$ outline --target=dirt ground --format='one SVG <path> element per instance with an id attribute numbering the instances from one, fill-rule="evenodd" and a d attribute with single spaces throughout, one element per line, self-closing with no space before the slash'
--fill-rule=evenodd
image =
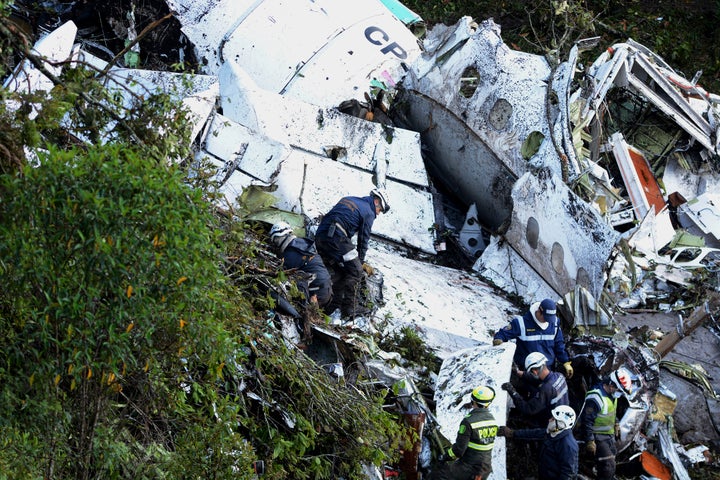
<path id="1" fill-rule="evenodd" d="M 718 323 L 710 319 L 689 335 L 681 340 L 665 358 L 667 360 L 682 362 L 699 365 L 706 371 L 711 384 L 716 392 L 720 393 L 720 332 L 718 328 Z M 627 331 L 645 326 L 667 333 L 676 329 L 678 324 L 678 313 L 650 312 L 646 313 L 633 313 L 615 317 L 619 324 Z M 689 310 L 682 315 L 686 317 L 690 314 Z"/>

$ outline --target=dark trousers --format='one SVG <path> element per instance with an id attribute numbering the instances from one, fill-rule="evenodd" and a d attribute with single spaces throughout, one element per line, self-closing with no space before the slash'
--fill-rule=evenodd
<path id="1" fill-rule="evenodd" d="M 612 480 L 614 477 L 616 469 L 616 463 L 615 459 L 617 452 L 615 443 L 615 439 L 613 435 L 599 435 L 595 434 L 596 448 L 596 452 L 595 456 L 596 466 L 596 480 Z"/>
<path id="2" fill-rule="evenodd" d="M 492 470 L 489 465 L 470 465 L 459 460 L 437 465 L 429 475 L 428 480 L 473 480 L 480 477 L 483 480 L 487 479 Z"/>
<path id="3" fill-rule="evenodd" d="M 343 315 L 351 315 L 356 309 L 359 300 L 358 289 L 363 272 L 361 260 L 357 257 L 349 261 L 342 258 L 349 252 L 355 250 L 355 246 L 349 238 L 343 234 L 336 231 L 332 237 L 316 236 L 315 241 L 316 247 L 325 264 L 331 272 L 333 285 L 333 297 L 331 305 L 325 310 L 331 312 L 334 308 L 339 307 Z"/>

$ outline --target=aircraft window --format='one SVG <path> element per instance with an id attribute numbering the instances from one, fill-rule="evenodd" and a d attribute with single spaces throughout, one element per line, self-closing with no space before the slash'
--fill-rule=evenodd
<path id="1" fill-rule="evenodd" d="M 521 147 L 521 153 L 524 159 L 528 160 L 539 151 L 541 145 L 545 138 L 541 132 L 537 131 L 532 131 L 528 136 L 523 143 Z"/>
<path id="2" fill-rule="evenodd" d="M 539 236 L 539 222 L 533 217 L 529 217 L 526 228 L 526 238 L 529 244 L 533 249 L 537 249 Z"/>
<path id="3" fill-rule="evenodd" d="M 480 77 L 479 73 L 475 67 L 466 67 L 462 74 L 461 78 L 460 87 L 460 93 L 463 97 L 467 98 L 471 98 L 474 94 L 477 88 L 479 83 Z"/>
<path id="4" fill-rule="evenodd" d="M 701 254 L 702 250 L 698 248 L 686 248 L 679 250 L 673 250 L 672 253 L 675 262 L 688 262 L 694 260 Z"/>
<path id="5" fill-rule="evenodd" d="M 554 269 L 557 273 L 562 274 L 564 270 L 564 249 L 559 243 L 555 242 L 552 247 L 551 254 L 551 263 Z"/>
<path id="6" fill-rule="evenodd" d="M 497 130 L 503 130 L 507 125 L 513 112 L 513 107 L 507 100 L 500 98 L 494 104 L 490 111 L 488 119 L 490 124 Z"/>
<path id="7" fill-rule="evenodd" d="M 591 286 L 590 277 L 586 270 L 584 268 L 580 267 L 577 272 L 576 277 L 576 283 L 586 288 L 588 288 Z"/>

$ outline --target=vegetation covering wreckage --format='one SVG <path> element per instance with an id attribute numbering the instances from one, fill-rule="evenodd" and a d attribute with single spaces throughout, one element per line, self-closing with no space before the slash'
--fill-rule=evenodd
<path id="1" fill-rule="evenodd" d="M 617 239 L 641 222 L 654 248 L 641 248 L 640 238 L 631 237 L 633 246 L 656 262 L 680 268 L 678 253 L 664 258 L 658 245 L 678 228 L 697 230 L 710 245 L 718 240 L 713 218 L 700 215 L 691 205 L 706 200 L 717 180 L 711 168 L 717 155 L 716 98 L 676 74 L 661 59 L 632 41 L 614 47 L 592 64 L 580 83 L 575 71 L 582 44 L 573 49 L 567 62 L 550 63 L 544 58 L 513 51 L 502 42 L 499 26 L 489 20 L 478 25 L 466 17 L 453 27 L 439 26 L 429 32 L 421 47 L 396 20 L 377 8 L 354 10 L 343 17 L 352 24 L 359 15 L 368 20 L 354 30 L 364 31 L 367 64 L 340 61 L 338 71 L 357 69 L 351 82 L 335 81 L 327 64 L 344 56 L 346 37 L 335 35 L 336 10 L 331 5 L 312 23 L 323 26 L 312 40 L 325 47 L 316 56 L 313 49 L 282 51 L 280 42 L 267 44 L 251 33 L 263 27 L 274 4 L 268 1 L 251 11 L 236 3 L 231 11 L 173 2 L 189 37 L 205 43 L 194 45 L 209 58 L 207 75 L 192 76 L 183 94 L 196 115 L 192 130 L 200 147 L 196 159 L 216 164 L 218 186 L 229 204 L 251 185 L 275 189 L 278 209 L 298 213 L 311 224 L 337 197 L 380 184 L 389 190 L 395 207 L 376 233 L 385 239 L 432 254 L 439 245 L 437 231 L 456 227 L 440 210 L 424 164 L 455 200 L 475 214 L 470 223 L 483 227 L 466 241 L 479 256 L 474 269 L 506 290 L 525 299 L 539 296 L 566 297 L 581 301 L 567 302 L 575 327 L 609 326 L 606 304 L 597 307 L 599 325 L 582 315 L 589 305 L 599 303 L 608 280 L 607 261 L 615 255 Z M 630 439 L 643 427 L 656 385 L 636 359 L 628 358 L 642 387 L 625 429 Z M 148 88 L 174 80 L 176 86 L 187 80 L 173 75 L 118 68 L 113 73 L 117 89 Z M 664 185 L 676 185 L 680 198 L 698 199 L 671 205 L 685 213 L 684 224 L 671 223 L 670 196 L 660 188 L 654 174 L 659 163 L 666 163 Z M 257 48 L 268 47 L 269 54 L 286 56 L 283 72 L 267 72 Z M 339 113 L 335 107 L 349 99 L 366 106 L 361 119 Z M 672 163 L 691 166 L 702 179 L 681 185 Z M 685 264 L 715 272 L 713 250 L 698 250 L 706 262 Z M 654 129 L 631 128 L 640 116 L 658 121 Z M 609 285 L 617 291 L 639 289 L 640 282 L 618 286 L 616 276 Z M 287 11 L 278 26 L 302 24 Z M 33 74 L 16 78 L 17 89 L 32 84 Z M 76 58 L 92 63 L 102 61 L 75 49 Z M 209 24 L 226 27 L 210 29 L 219 37 L 205 36 Z M 578 350 L 578 356 L 588 355 L 597 360 L 597 352 Z M 370 122 L 368 112 L 389 122 Z M 605 361 L 594 361 L 598 372 L 607 367 Z M 296 58 L 309 55 L 298 69 Z M 61 61 L 69 54 L 56 50 Z M 214 109 L 218 98 L 223 113 Z M 53 48 L 68 43 L 52 41 Z"/>

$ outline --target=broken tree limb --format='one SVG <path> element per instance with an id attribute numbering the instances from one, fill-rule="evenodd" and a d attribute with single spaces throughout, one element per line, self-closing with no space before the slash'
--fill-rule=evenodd
<path id="1" fill-rule="evenodd" d="M 664 336 L 662 340 L 656 345 L 654 349 L 661 358 L 668 354 L 683 338 L 691 333 L 701 325 L 706 319 L 710 317 L 713 310 L 717 310 L 720 303 L 720 296 L 716 293 L 711 293 L 703 305 L 696 308 L 690 315 L 687 320 L 683 320 L 682 316 L 679 316 L 679 321 L 676 330 Z"/>

